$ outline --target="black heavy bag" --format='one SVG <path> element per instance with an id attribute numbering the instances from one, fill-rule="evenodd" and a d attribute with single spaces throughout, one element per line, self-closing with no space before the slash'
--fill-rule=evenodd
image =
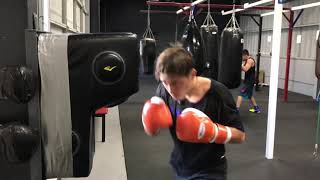
<path id="1" fill-rule="evenodd" d="M 204 53 L 203 40 L 201 37 L 198 27 L 195 20 L 193 16 L 191 17 L 190 17 L 189 21 L 185 29 L 181 39 L 182 44 L 185 49 L 192 54 L 194 66 L 197 71 L 198 76 L 199 75 L 202 75 L 203 72 L 205 67 Z"/>
<path id="2" fill-rule="evenodd" d="M 219 61 L 218 81 L 222 83 L 228 87 L 230 89 L 236 88 L 240 85 L 241 81 L 241 69 L 242 61 L 243 39 L 243 35 L 240 29 L 241 28 L 228 27 L 223 30 L 223 31 L 221 35 Z"/>
<path id="3" fill-rule="evenodd" d="M 141 61 L 143 64 L 143 69 L 145 74 L 152 74 L 154 70 L 154 64 L 156 56 L 156 43 L 155 39 L 149 38 L 144 38 L 140 40 L 140 57 Z"/>
<path id="4" fill-rule="evenodd" d="M 319 32 L 317 39 L 318 37 L 317 41 L 316 50 L 316 64 L 315 73 L 317 78 L 320 79 L 320 34 Z"/>
<path id="5" fill-rule="evenodd" d="M 143 37 L 140 41 L 140 58 L 143 65 L 143 72 L 146 74 L 152 74 L 154 70 L 154 64 L 156 56 L 156 41 L 152 32 L 150 25 L 150 6 L 148 6 L 147 23 L 147 27 L 143 35 Z"/>
<path id="6" fill-rule="evenodd" d="M 218 46 L 219 44 L 218 27 L 214 24 L 210 25 L 202 25 L 200 29 L 200 32 L 203 39 L 205 50 L 205 72 L 206 76 L 211 78 L 215 80 L 217 80 L 218 74 Z"/>
<path id="7" fill-rule="evenodd" d="M 22 163 L 27 161 L 30 159 L 37 148 L 38 144 L 38 138 L 39 136 L 37 131 L 30 128 L 26 126 L 17 124 L 9 124 L 7 125 L 0 125 L 0 155 L 9 163 Z"/>
<path id="8" fill-rule="evenodd" d="M 34 95 L 35 91 L 35 85 L 33 73 L 29 68 L 22 66 L 6 66 L 0 68 L 0 99 L 6 99 L 11 100 L 16 103 L 25 103 L 29 102 Z"/>

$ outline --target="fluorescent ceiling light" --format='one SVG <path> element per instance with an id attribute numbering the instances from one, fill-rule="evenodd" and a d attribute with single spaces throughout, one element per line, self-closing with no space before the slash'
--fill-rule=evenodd
<path id="1" fill-rule="evenodd" d="M 201 3 L 207 1 L 205 0 L 198 0 L 193 2 L 192 1 L 191 6 L 194 6 Z"/>
<path id="2" fill-rule="evenodd" d="M 233 11 L 238 12 L 245 10 L 243 9 L 234 9 L 236 10 L 231 10 L 224 12 L 226 11 L 221 11 L 222 15 L 228 15 L 233 13 Z"/>
<path id="3" fill-rule="evenodd" d="M 270 12 L 264 13 L 260 15 L 262 17 L 272 15 L 274 14 L 274 11 L 272 11 Z"/>
<path id="4" fill-rule="evenodd" d="M 273 0 L 260 0 L 262 1 L 258 1 L 253 3 L 245 3 L 244 5 L 244 9 L 235 9 L 235 12 L 240 12 L 246 9 L 255 7 L 256 6 L 271 2 L 273 2 Z M 222 15 L 226 15 L 234 13 L 233 12 L 233 10 L 231 10 L 224 12 L 225 11 L 221 11 Z"/>
<path id="5" fill-rule="evenodd" d="M 274 11 L 272 11 L 270 12 L 264 13 L 260 15 L 262 17 L 272 15 L 274 14 Z M 289 10 L 283 10 L 283 12 L 289 12 Z"/>
<path id="6" fill-rule="evenodd" d="M 245 3 L 244 5 L 244 9 L 250 8 L 260 5 L 271 2 L 273 2 L 273 0 L 262 0 L 252 3 Z"/>
<path id="7" fill-rule="evenodd" d="M 320 6 L 320 2 L 314 2 L 316 3 L 312 3 L 299 6 L 292 7 L 291 10 L 295 11 L 298 10 L 309 8 L 313 7 Z"/>
<path id="8" fill-rule="evenodd" d="M 176 13 L 177 14 L 183 13 L 182 12 L 187 10 L 191 8 L 189 7 L 194 6 L 201 3 L 207 1 L 205 0 L 198 0 L 193 2 L 192 1 L 191 6 L 188 6 L 183 7 L 183 8 L 178 10 Z"/>

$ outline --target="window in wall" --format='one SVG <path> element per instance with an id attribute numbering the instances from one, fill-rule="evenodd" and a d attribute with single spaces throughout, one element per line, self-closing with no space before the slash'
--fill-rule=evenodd
<path id="1" fill-rule="evenodd" d="M 50 3 L 50 23 L 52 28 L 50 28 L 56 32 L 74 32 L 72 33 L 81 32 L 87 32 L 89 28 L 85 27 L 88 23 L 86 22 L 89 18 L 86 17 L 89 16 L 88 11 L 89 0 L 51 0 Z"/>

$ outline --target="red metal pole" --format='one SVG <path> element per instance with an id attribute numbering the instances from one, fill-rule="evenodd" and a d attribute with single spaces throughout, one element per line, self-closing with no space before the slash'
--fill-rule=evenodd
<path id="1" fill-rule="evenodd" d="M 146 1 L 147 5 L 154 6 L 174 7 L 179 7 L 181 8 L 186 6 L 190 6 L 192 4 L 190 3 L 185 3 L 167 2 L 162 2 Z M 210 4 L 210 8 L 217 9 L 233 9 L 233 5 L 221 4 Z M 272 10 L 275 8 L 272 6 L 254 6 L 256 7 L 249 8 L 247 9 L 256 10 Z M 208 4 L 204 3 L 202 4 L 198 4 L 197 7 L 207 8 L 208 6 Z M 235 8 L 238 9 L 242 9 L 244 8 L 243 5 L 235 5 Z M 290 8 L 282 8 L 285 10 L 290 10 Z"/>
<path id="2" fill-rule="evenodd" d="M 189 6 L 192 4 L 190 3 L 184 3 L 168 2 L 161 2 L 147 1 L 147 5 L 155 6 L 159 6 L 174 7 L 182 7 Z M 210 4 L 211 9 L 212 8 L 223 9 L 233 9 L 233 5 L 221 4 Z M 206 7 L 209 5 L 207 4 L 199 4 L 196 6 L 201 7 Z M 235 5 L 235 8 L 243 8 L 243 5 Z M 272 7 L 271 7 L 272 9 L 274 8 Z"/>
<path id="3" fill-rule="evenodd" d="M 292 35 L 294 23 L 294 12 L 292 11 L 290 11 L 289 25 L 288 38 L 287 52 L 286 63 L 285 81 L 284 88 L 284 101 L 287 102 L 288 100 L 288 87 L 289 77 L 290 67 L 291 55 L 292 39 Z"/>

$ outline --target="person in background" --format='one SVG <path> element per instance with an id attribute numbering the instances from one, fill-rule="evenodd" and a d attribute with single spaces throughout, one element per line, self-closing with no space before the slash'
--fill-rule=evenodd
<path id="1" fill-rule="evenodd" d="M 240 91 L 240 95 L 238 96 L 236 104 L 237 108 L 238 112 L 239 111 L 243 98 L 245 99 L 249 99 L 253 107 L 249 109 L 250 112 L 257 113 L 261 113 L 261 110 L 253 96 L 253 91 L 255 80 L 255 60 L 249 55 L 249 51 L 246 49 L 245 48 L 242 52 L 242 61 L 243 59 L 242 69 L 245 73 L 245 78 L 243 84 L 243 85 Z"/>

